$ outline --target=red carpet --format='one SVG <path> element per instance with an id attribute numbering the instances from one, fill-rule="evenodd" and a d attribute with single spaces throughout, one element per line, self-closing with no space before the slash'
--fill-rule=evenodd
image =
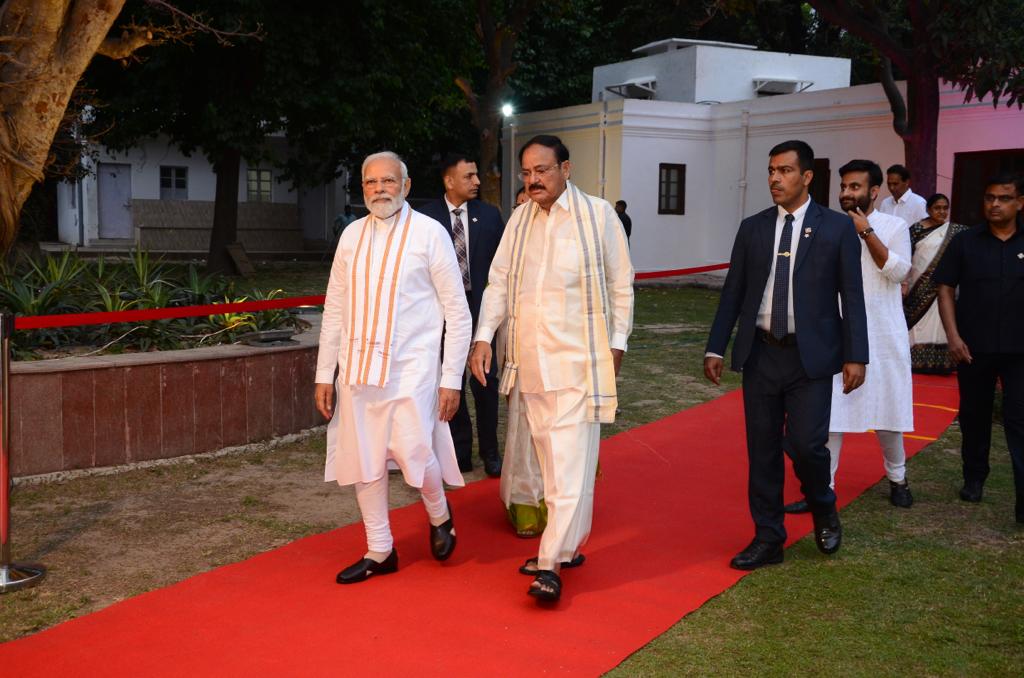
<path id="1" fill-rule="evenodd" d="M 157 676 L 528 675 L 540 673 L 599 675 L 743 576 L 727 566 L 728 559 L 751 539 L 752 529 L 745 498 L 746 469 L 741 398 L 738 392 L 611 438 L 604 443 L 593 534 L 585 567 L 565 572 L 565 594 L 557 609 L 539 609 L 525 593 L 529 580 L 515 568 L 535 551 L 537 542 L 517 539 L 507 531 L 495 481 L 481 481 L 451 495 L 460 544 L 452 560 L 441 566 L 429 557 L 425 516 L 420 504 L 393 512 L 393 527 L 401 558 L 399 573 L 344 588 L 333 583 L 335 573 L 365 550 L 360 524 L 309 538 L 132 599 L 37 634 L 0 646 L 0 665 L 4 676 Z M 958 401 L 953 379 L 915 377 L 917 437 L 935 439 L 949 425 Z M 851 436 L 844 447 L 838 490 L 844 504 L 882 477 L 882 462 L 872 434 Z M 810 518 L 789 519 L 791 540 L 802 537 L 810 529 Z M 928 440 L 907 439 L 907 452 L 917 452 Z M 796 483 L 787 484 L 787 498 L 796 499 Z"/>

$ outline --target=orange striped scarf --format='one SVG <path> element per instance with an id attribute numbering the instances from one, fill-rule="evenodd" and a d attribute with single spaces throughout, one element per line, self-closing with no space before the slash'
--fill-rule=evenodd
<path id="1" fill-rule="evenodd" d="M 338 379 L 346 385 L 368 385 L 383 387 L 387 384 L 390 368 L 397 299 L 400 287 L 404 253 L 413 212 L 406 203 L 390 225 L 384 222 L 384 229 L 377 226 L 382 222 L 371 214 L 364 221 L 349 272 L 349 319 L 347 357 Z M 379 263 L 374 257 L 375 239 L 386 237 Z"/>

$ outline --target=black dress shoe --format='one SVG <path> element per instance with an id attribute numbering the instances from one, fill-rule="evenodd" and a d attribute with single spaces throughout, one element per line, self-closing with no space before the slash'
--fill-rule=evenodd
<path id="1" fill-rule="evenodd" d="M 809 513 L 810 509 L 806 500 L 801 500 L 784 505 L 784 512 L 788 514 L 802 514 Z"/>
<path id="2" fill-rule="evenodd" d="M 454 530 L 453 517 L 450 506 L 448 504 L 449 519 L 438 526 L 430 525 L 430 542 L 431 552 L 434 558 L 439 561 L 443 561 L 449 558 L 454 550 L 456 543 L 456 538 Z"/>
<path id="3" fill-rule="evenodd" d="M 397 549 L 393 548 L 388 557 L 380 563 L 368 558 L 364 558 L 338 573 L 335 581 L 339 584 L 351 584 L 364 581 L 372 575 L 382 575 L 396 572 L 398 568 L 398 560 Z"/>
<path id="4" fill-rule="evenodd" d="M 496 454 L 495 455 L 487 457 L 483 459 L 483 465 L 486 475 L 492 478 L 500 477 L 502 470 L 502 458 Z"/>
<path id="5" fill-rule="evenodd" d="M 982 500 L 983 490 L 983 482 L 974 480 L 969 481 L 965 480 L 964 484 L 959 493 L 960 498 L 964 501 L 974 503 L 978 503 Z"/>
<path id="6" fill-rule="evenodd" d="M 730 562 L 731 568 L 742 570 L 753 570 L 764 566 L 783 562 L 784 552 L 782 543 L 773 543 L 761 541 L 755 538 L 748 547 L 735 556 Z"/>
<path id="7" fill-rule="evenodd" d="M 913 497 L 909 489 L 909 485 L 905 480 L 902 484 L 890 481 L 890 501 L 894 507 L 909 508 L 913 505 Z"/>
<path id="8" fill-rule="evenodd" d="M 838 514 L 836 510 L 832 509 L 829 513 L 818 516 L 814 516 L 814 525 L 815 541 L 819 551 L 827 555 L 835 553 L 840 547 L 842 539 L 842 530 Z"/>

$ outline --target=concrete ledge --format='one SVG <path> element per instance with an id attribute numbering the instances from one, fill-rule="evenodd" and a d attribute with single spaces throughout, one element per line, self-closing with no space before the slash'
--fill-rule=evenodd
<path id="1" fill-rule="evenodd" d="M 265 348 L 231 345 L 185 350 L 14 363 L 12 367 L 11 475 L 25 476 L 128 464 L 208 452 L 298 432 L 324 423 L 312 403 L 319 335 L 318 322 L 291 346 Z"/>

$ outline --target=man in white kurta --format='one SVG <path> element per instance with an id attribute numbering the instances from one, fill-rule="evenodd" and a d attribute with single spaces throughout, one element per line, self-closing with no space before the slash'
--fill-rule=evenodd
<path id="1" fill-rule="evenodd" d="M 329 418 L 325 480 L 354 486 L 367 535 L 368 551 L 364 558 L 338 574 L 338 583 L 355 583 L 372 574 L 386 574 L 397 570 L 397 556 L 388 522 L 388 464 L 396 465 L 409 485 L 420 489 L 429 518 L 433 557 L 443 561 L 454 547 L 454 527 L 441 480 L 452 486 L 463 486 L 448 425 L 457 406 L 471 333 L 471 320 L 456 256 L 444 228 L 433 219 L 412 210 L 404 199 L 410 186 L 405 166 L 396 155 L 387 152 L 369 156 L 363 166 L 364 199 L 372 214 L 351 224 L 341 235 L 327 289 L 316 374 L 316 400 L 319 411 Z M 442 332 L 445 328 L 443 362 L 441 356 Z"/>
<path id="2" fill-rule="evenodd" d="M 885 472 L 890 483 L 890 499 L 894 506 L 909 508 L 913 501 L 906 478 L 903 432 L 913 431 L 913 401 L 910 350 L 902 304 L 901 284 L 910 269 L 911 251 L 908 225 L 902 218 L 876 211 L 873 206 L 881 183 L 881 170 L 876 163 L 865 160 L 854 160 L 840 168 L 840 205 L 852 218 L 862 242 L 861 262 L 871 362 L 866 372 L 864 384 L 852 393 L 844 394 L 841 378 L 834 380 L 828 446 L 831 458 L 832 485 L 834 489 L 844 433 L 874 430 L 883 452 Z"/>
<path id="3" fill-rule="evenodd" d="M 891 166 L 887 169 L 886 182 L 891 195 L 882 200 L 877 211 L 901 218 L 910 226 L 927 217 L 926 200 L 911 189 L 909 184 L 911 176 L 908 170 L 904 166 L 896 164 Z"/>
<path id="4" fill-rule="evenodd" d="M 519 153 L 523 179 L 531 200 L 514 211 L 492 264 L 469 364 L 478 381 L 483 379 L 492 358 L 490 345 L 495 331 L 506 322 L 506 355 L 499 389 L 510 396 L 510 411 L 522 411 L 543 481 L 547 520 L 536 559 L 529 559 L 520 571 L 537 576 L 528 592 L 541 600 L 557 600 L 561 591 L 560 568 L 565 564 L 580 564 L 580 550 L 590 533 L 601 423 L 614 421 L 616 398 L 615 379 L 632 325 L 633 272 L 624 231 L 610 203 L 584 193 L 569 182 L 568 150 L 557 137 L 543 135 L 530 140 Z"/>

